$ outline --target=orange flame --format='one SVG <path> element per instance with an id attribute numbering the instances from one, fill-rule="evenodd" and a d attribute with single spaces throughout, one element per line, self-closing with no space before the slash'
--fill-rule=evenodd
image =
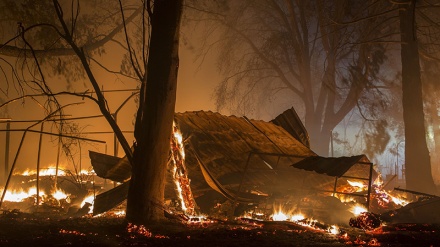
<path id="1" fill-rule="evenodd" d="M 353 206 L 350 211 L 356 216 L 360 215 L 362 212 L 366 212 L 368 211 L 365 207 L 365 206 L 358 204 L 357 204 Z"/>
<path id="2" fill-rule="evenodd" d="M 194 214 L 194 210 L 195 204 L 194 200 L 190 186 L 190 181 L 187 175 L 187 171 L 185 165 L 185 155 L 182 135 L 178 129 L 175 123 L 173 121 L 173 138 L 171 138 L 171 149 L 173 161 L 173 175 L 176 186 L 178 197 L 179 197 L 182 210 L 187 214 L 192 215 Z"/>
<path id="3" fill-rule="evenodd" d="M 41 176 L 55 176 L 56 174 L 56 166 L 52 165 L 54 166 L 50 166 L 47 168 L 41 168 L 39 174 Z M 26 169 L 26 170 L 20 173 L 20 172 L 15 173 L 14 175 L 31 176 L 38 174 L 36 169 Z M 58 170 L 58 176 L 65 176 L 66 174 L 63 168 L 59 167 Z"/>

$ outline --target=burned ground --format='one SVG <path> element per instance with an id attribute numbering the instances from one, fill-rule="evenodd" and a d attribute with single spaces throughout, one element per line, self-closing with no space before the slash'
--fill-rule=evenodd
<path id="1" fill-rule="evenodd" d="M 0 246 L 7 246 L 439 246 L 440 240 L 440 226 L 424 224 L 394 224 L 378 228 L 372 231 L 366 231 L 348 226 L 340 228 L 339 234 L 330 234 L 327 230 L 302 226 L 292 222 L 256 221 L 247 221 L 239 220 L 232 222 L 217 222 L 204 225 L 189 225 L 173 220 L 160 224 L 151 225 L 146 227 L 130 225 L 124 218 L 114 216 L 71 218 L 62 218 L 45 215 L 28 214 L 16 212 L 5 212 L 0 218 Z"/>

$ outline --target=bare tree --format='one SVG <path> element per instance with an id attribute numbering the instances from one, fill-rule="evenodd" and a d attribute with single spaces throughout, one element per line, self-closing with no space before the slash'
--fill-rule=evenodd
<path id="1" fill-rule="evenodd" d="M 440 181 L 440 118 L 438 112 L 440 108 L 438 100 L 440 93 L 438 79 L 440 75 L 440 24 L 439 3 L 428 1 L 420 1 L 416 6 L 417 39 L 418 39 L 421 69 L 421 73 L 424 101 L 426 126 L 428 133 L 428 147 L 430 151 L 431 161 L 433 176 L 436 182 Z"/>
<path id="2" fill-rule="evenodd" d="M 380 66 L 386 59 L 384 45 L 372 42 L 380 33 L 374 31 L 374 25 L 384 20 L 380 17 L 372 18 L 370 23 L 358 23 L 351 25 L 340 25 L 345 21 L 370 14 L 365 10 L 367 5 L 366 1 L 265 1 L 232 1 L 220 8 L 221 12 L 214 14 L 212 9 L 206 14 L 216 27 L 221 26 L 222 31 L 215 43 L 220 45 L 219 67 L 225 78 L 216 89 L 215 96 L 218 109 L 228 107 L 238 114 L 250 114 L 258 112 L 258 109 L 273 101 L 285 101 L 295 105 L 298 111 L 304 115 L 305 125 L 310 135 L 312 149 L 326 157 L 329 153 L 330 134 L 335 127 L 349 112 L 355 108 L 362 97 L 367 94 L 370 99 L 379 94 L 377 86 L 383 86 L 379 78 Z M 207 45 L 208 50 L 214 47 Z M 208 32 L 215 32 L 211 28 Z M 381 96 L 375 100 L 381 100 Z"/>
<path id="3" fill-rule="evenodd" d="M 148 61 L 147 76 L 141 87 L 141 99 L 138 110 L 135 128 L 135 136 L 137 144 L 134 150 L 134 159 L 132 163 L 132 175 L 127 202 L 127 219 L 133 222 L 138 222 L 142 223 L 160 220 L 164 217 L 163 207 L 166 167 L 170 149 L 170 140 L 175 106 L 177 83 L 177 75 L 179 63 L 178 55 L 179 41 L 179 30 L 182 10 L 183 0 L 155 0 L 151 17 L 152 30 Z"/>
<path id="4" fill-rule="evenodd" d="M 421 74 L 418 42 L 417 39 L 417 33 L 415 28 L 416 22 L 415 18 L 416 4 L 416 0 L 410 0 L 403 3 L 399 12 L 400 20 L 401 42 L 402 80 L 402 94 L 403 113 L 405 128 L 405 163 L 406 183 L 408 188 L 418 191 L 435 194 L 437 191 L 432 176 L 430 158 L 426 140 L 426 133 L 424 113 Z"/>
<path id="5" fill-rule="evenodd" d="M 26 27 L 21 22 L 17 35 L 3 43 L 0 48 L 0 55 L 9 56 L 19 56 L 24 66 L 15 66 L 6 59 L 2 59 L 16 76 L 8 82 L 8 86 L 16 83 L 24 96 L 26 86 L 47 96 L 47 104 L 61 110 L 61 104 L 57 97 L 69 95 L 88 99 L 97 104 L 101 112 L 116 135 L 133 169 L 127 204 L 127 219 L 135 223 L 143 223 L 164 219 L 162 208 L 166 165 L 169 152 L 176 93 L 178 64 L 179 29 L 183 0 L 149 0 L 138 3 L 115 1 L 108 5 L 107 1 L 72 1 L 67 4 L 54 0 L 31 2 L 33 8 L 40 11 L 32 25 Z M 135 130 L 136 145 L 133 152 L 122 132 L 112 115 L 98 80 L 91 67 L 91 63 L 100 63 L 92 56 L 104 53 L 103 45 L 110 41 L 115 42 L 128 51 L 120 71 L 130 72 L 126 76 L 137 79 L 140 84 L 139 106 L 136 117 Z M 49 73 L 45 68 L 51 68 L 60 75 L 64 75 L 72 79 L 72 75 L 60 68 L 70 65 L 82 72 L 73 77 L 74 81 L 84 77 L 88 79 L 88 85 L 93 88 L 93 94 L 88 92 L 78 93 L 68 91 L 54 92 L 47 81 Z M 101 2 L 107 16 L 97 22 L 92 12 L 90 19 L 80 11 L 82 4 L 87 5 Z M 128 25 L 138 16 L 137 36 L 132 36 Z M 31 79 L 26 79 L 17 73 L 23 68 L 32 68 L 29 72 Z M 50 33 L 51 41 L 37 34 Z M 16 7 L 14 1 L 8 2 L 10 8 Z M 116 35 L 122 33 L 123 39 L 116 39 Z M 103 25 L 103 23 L 119 23 L 116 25 Z M 136 49 L 133 44 L 137 42 L 141 46 Z M 129 17 L 125 16 L 126 12 L 130 12 Z M 100 27 L 108 28 L 104 32 Z M 98 30 L 104 33 L 93 33 Z M 66 62 L 60 60 L 64 57 Z"/>

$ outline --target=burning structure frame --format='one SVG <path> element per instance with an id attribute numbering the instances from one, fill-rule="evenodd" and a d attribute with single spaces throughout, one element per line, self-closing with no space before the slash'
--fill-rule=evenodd
<path id="1" fill-rule="evenodd" d="M 175 113 L 175 124 L 182 134 L 182 139 L 185 150 L 186 171 L 197 206 L 203 211 L 210 209 L 222 198 L 235 203 L 253 205 L 266 201 L 270 197 L 288 194 L 294 190 L 329 192 L 333 195 L 338 194 L 347 194 L 366 198 L 366 206 L 368 207 L 373 175 L 372 164 L 365 155 L 349 157 L 329 158 L 318 157 L 308 146 L 307 133 L 291 134 L 293 130 L 298 130 L 298 122 L 291 121 L 292 117 L 280 117 L 283 121 L 266 122 L 258 120 L 251 120 L 245 117 L 225 116 L 211 112 L 198 111 L 198 112 Z M 96 214 L 106 211 L 120 203 L 125 199 L 128 187 L 127 179 L 131 176 L 130 167 L 126 159 L 90 152 L 92 164 L 98 176 L 124 183 L 112 190 L 99 194 L 95 201 Z M 341 178 L 347 178 L 368 181 L 368 193 L 354 194 L 337 190 L 337 184 L 341 182 Z M 304 182 L 314 182 L 316 186 L 322 183 L 322 176 L 329 178 L 335 177 L 334 181 L 326 181 L 324 187 L 318 190 L 305 186 Z M 168 179 L 165 193 L 165 197 L 175 197 L 174 181 Z M 325 163 L 329 165 L 323 173 L 318 169 L 310 169 L 311 165 L 310 158 L 320 167 Z M 363 166 L 362 171 L 356 168 L 354 173 L 344 174 L 355 165 Z M 295 164 L 308 164 L 309 168 L 294 169 Z M 367 178 L 358 174 L 368 174 Z M 292 110 L 288 112 L 293 117 Z M 334 175 L 331 171 L 338 171 Z M 365 165 L 370 166 L 366 170 Z"/>

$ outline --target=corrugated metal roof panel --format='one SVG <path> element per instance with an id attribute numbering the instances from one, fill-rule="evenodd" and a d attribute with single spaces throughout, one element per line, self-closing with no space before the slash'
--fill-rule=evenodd
<path id="1" fill-rule="evenodd" d="M 297 114 L 293 107 L 289 109 L 288 109 L 271 121 L 273 123 L 284 128 L 285 130 L 298 140 L 305 145 L 305 146 L 310 147 L 310 143 L 308 133 L 301 120 Z"/>

